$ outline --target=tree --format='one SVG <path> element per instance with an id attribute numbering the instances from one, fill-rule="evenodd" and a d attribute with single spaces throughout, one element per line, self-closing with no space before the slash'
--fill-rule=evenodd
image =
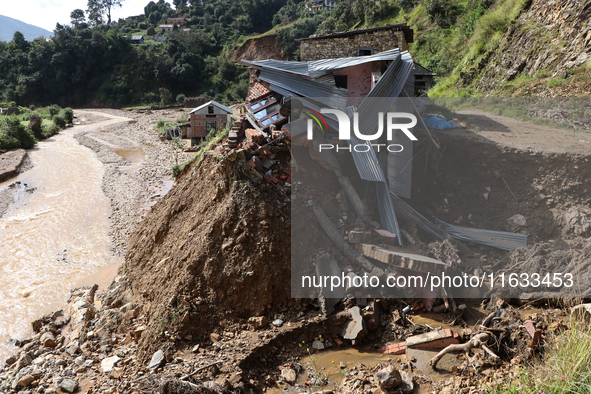
<path id="1" fill-rule="evenodd" d="M 83 10 L 81 9 L 76 9 L 71 12 L 70 17 L 71 19 L 71 23 L 77 27 L 80 23 L 84 23 L 85 21 L 85 15 Z"/>
<path id="2" fill-rule="evenodd" d="M 88 8 L 87 12 L 90 20 L 91 10 L 94 14 L 99 13 L 101 16 L 106 14 L 107 18 L 107 24 L 111 24 L 111 12 L 114 7 L 121 7 L 123 0 L 88 0 L 87 6 Z"/>
<path id="3" fill-rule="evenodd" d="M 187 0 L 173 0 L 173 4 L 175 5 L 175 9 L 178 11 L 185 9 L 187 6 Z"/>
<path id="4" fill-rule="evenodd" d="M 88 0 L 88 6 L 87 13 L 89 22 L 94 26 L 98 26 L 104 22 L 103 17 L 103 13 L 99 3 L 100 0 Z"/>
<path id="5" fill-rule="evenodd" d="M 28 44 L 24 36 L 20 31 L 16 31 L 13 35 L 13 38 L 12 43 L 13 43 L 15 47 L 23 51 L 27 50 L 28 46 Z"/>

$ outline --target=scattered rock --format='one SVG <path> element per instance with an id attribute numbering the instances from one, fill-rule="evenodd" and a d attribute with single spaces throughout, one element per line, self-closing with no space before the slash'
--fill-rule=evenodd
<path id="1" fill-rule="evenodd" d="M 507 219 L 509 226 L 514 227 L 512 226 L 522 227 L 527 225 L 526 220 L 524 216 L 520 214 L 517 214 Z"/>
<path id="2" fill-rule="evenodd" d="M 60 383 L 59 388 L 69 393 L 73 393 L 76 389 L 78 386 L 78 382 L 72 379 L 65 379 Z"/>
<path id="3" fill-rule="evenodd" d="M 17 356 L 16 355 L 12 355 L 5 360 L 5 364 L 9 366 L 13 365 L 17 360 Z"/>
<path id="4" fill-rule="evenodd" d="M 279 319 L 277 319 L 273 321 L 272 324 L 277 327 L 281 327 L 283 324 L 284 323 L 283 320 Z"/>
<path id="5" fill-rule="evenodd" d="M 160 367 L 164 364 L 165 360 L 165 356 L 163 351 L 161 350 L 157 350 L 159 351 L 155 352 L 148 366 L 148 369 L 152 369 L 152 370 L 156 369 Z"/>
<path id="6" fill-rule="evenodd" d="M 42 336 L 40 340 L 41 344 L 45 347 L 48 347 L 53 348 L 57 346 L 57 343 L 54 336 L 51 332 L 47 332 L 42 335 Z"/>
<path id="7" fill-rule="evenodd" d="M 290 368 L 283 368 L 281 372 L 281 375 L 284 380 L 290 384 L 294 384 L 297 380 L 297 376 L 296 371 Z"/>
<path id="8" fill-rule="evenodd" d="M 117 364 L 121 359 L 117 356 L 112 356 L 101 361 L 101 370 L 106 373 L 111 371 Z"/>
<path id="9" fill-rule="evenodd" d="M 268 322 L 267 318 L 264 316 L 261 316 L 257 317 L 253 317 L 249 318 L 248 322 L 254 325 L 255 328 L 262 328 L 266 326 L 267 326 Z"/>
<path id="10" fill-rule="evenodd" d="M 315 340 L 312 345 L 313 348 L 319 350 L 324 350 L 325 348 L 323 341 Z"/>
<path id="11" fill-rule="evenodd" d="M 215 333 L 211 333 L 210 335 L 210 339 L 214 342 L 219 342 L 221 340 L 221 336 L 219 334 Z"/>
<path id="12" fill-rule="evenodd" d="M 389 366 L 383 369 L 382 369 L 375 374 L 375 380 L 378 385 L 382 391 L 388 391 L 394 389 L 399 386 L 402 382 L 402 378 L 398 370 L 391 366 Z"/>
<path id="13" fill-rule="evenodd" d="M 36 379 L 31 375 L 25 375 L 18 380 L 18 385 L 25 387 L 27 387 Z"/>

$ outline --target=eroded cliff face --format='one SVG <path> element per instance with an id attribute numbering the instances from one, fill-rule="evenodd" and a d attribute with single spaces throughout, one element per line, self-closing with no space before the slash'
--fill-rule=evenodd
<path id="1" fill-rule="evenodd" d="M 521 74 L 534 78 L 567 77 L 591 62 L 591 1 L 563 0 L 548 1 L 534 0 L 509 27 L 497 50 L 486 54 L 478 64 L 467 72 L 462 74 L 462 82 L 467 85 L 473 82 L 480 91 L 485 92 L 499 89 L 504 82 L 511 81 Z M 578 94 L 571 90 L 568 95 Z M 521 92 L 525 94 L 540 92 Z"/>
<path id="2" fill-rule="evenodd" d="M 247 60 L 264 60 L 268 59 L 283 60 L 288 60 L 287 56 L 284 51 L 280 41 L 275 35 L 249 39 L 233 53 L 232 58 L 238 61 L 242 59 Z"/>

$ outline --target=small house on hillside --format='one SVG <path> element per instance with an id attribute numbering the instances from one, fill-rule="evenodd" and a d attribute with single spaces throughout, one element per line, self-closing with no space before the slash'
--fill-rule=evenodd
<path id="1" fill-rule="evenodd" d="M 432 72 L 416 62 L 415 63 L 415 92 L 418 94 L 427 92 L 434 84 L 434 77 L 437 74 Z"/>
<path id="2" fill-rule="evenodd" d="M 144 37 L 142 36 L 132 36 L 131 39 L 132 44 L 144 44 Z"/>
<path id="3" fill-rule="evenodd" d="M 204 138 L 213 130 L 219 130 L 231 122 L 231 117 L 233 113 L 232 109 L 214 101 L 210 101 L 194 109 L 190 113 L 190 130 L 187 134 L 187 138 Z"/>
<path id="4" fill-rule="evenodd" d="M 311 12 L 316 13 L 318 12 L 331 10 L 335 8 L 336 4 L 336 0 L 311 0 L 307 3 L 306 4 L 306 8 Z"/>
<path id="5" fill-rule="evenodd" d="M 162 35 L 162 33 L 168 32 L 173 30 L 173 26 L 172 24 L 168 24 L 166 25 L 159 25 L 159 31 Z"/>
<path id="6" fill-rule="evenodd" d="M 185 27 L 187 24 L 187 22 L 185 18 L 168 18 L 167 21 L 167 25 L 172 25 L 176 24 L 180 27 Z"/>

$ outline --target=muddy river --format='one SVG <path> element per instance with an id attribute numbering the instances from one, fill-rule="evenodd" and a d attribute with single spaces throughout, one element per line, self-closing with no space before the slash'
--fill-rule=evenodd
<path id="1" fill-rule="evenodd" d="M 29 153 L 34 168 L 0 185 L 1 190 L 16 182 L 27 185 L 18 194 L 17 201 L 0 220 L 0 361 L 4 360 L 14 349 L 11 338 L 22 338 L 31 332 L 31 321 L 44 314 L 64 307 L 71 287 L 98 282 L 104 287 L 109 282 L 122 258 L 112 255 L 109 234 L 110 203 L 101 188 L 104 169 L 94 152 L 80 145 L 73 137 L 77 132 L 94 130 L 109 124 L 129 120 L 110 116 L 110 120 L 65 130 L 50 139 L 41 142 Z"/>

